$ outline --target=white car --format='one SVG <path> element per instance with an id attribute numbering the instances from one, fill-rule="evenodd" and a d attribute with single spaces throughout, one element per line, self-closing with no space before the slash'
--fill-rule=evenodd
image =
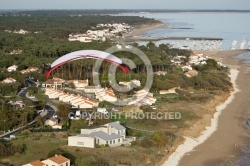
<path id="1" fill-rule="evenodd" d="M 102 114 L 108 115 L 109 113 L 106 108 L 97 108 L 97 112 L 104 113 Z"/>

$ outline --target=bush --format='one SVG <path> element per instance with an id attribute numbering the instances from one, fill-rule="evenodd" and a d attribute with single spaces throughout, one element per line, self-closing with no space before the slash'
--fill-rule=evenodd
<path id="1" fill-rule="evenodd" d="M 131 144 L 131 146 L 133 146 L 137 145 L 137 141 L 132 141 Z"/>
<path id="2" fill-rule="evenodd" d="M 109 144 L 105 144 L 105 147 L 109 147 Z"/>
<path id="3" fill-rule="evenodd" d="M 140 141 L 140 146 L 145 147 L 143 148 L 154 147 L 156 146 L 153 140 L 148 138 L 146 139 L 144 139 Z"/>

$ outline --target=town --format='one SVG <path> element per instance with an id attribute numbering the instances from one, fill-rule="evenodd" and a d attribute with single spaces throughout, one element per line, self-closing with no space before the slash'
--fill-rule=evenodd
<path id="1" fill-rule="evenodd" d="M 150 163 L 156 163 L 158 159 L 162 158 L 159 153 L 170 153 L 174 151 L 174 147 L 182 138 L 186 130 L 202 116 L 202 111 L 209 111 L 203 109 L 203 105 L 210 102 L 218 95 L 224 95 L 230 93 L 232 86 L 227 75 L 229 67 L 202 52 L 175 48 L 167 44 L 156 45 L 153 41 L 143 45 L 136 43 L 124 43 L 119 41 L 132 31 L 140 24 L 156 24 L 157 20 L 135 17 L 82 15 L 81 17 L 69 14 L 65 16 L 46 16 L 40 17 L 41 13 L 31 12 L 28 16 L 23 14 L 13 16 L 13 14 L 1 16 L 0 21 L 4 20 L 6 24 L 0 31 L 0 57 L 0 111 L 0 134 L 2 150 L 0 147 L 0 164 L 29 166 L 38 165 L 44 166 L 95 165 L 136 165 Z M 147 79 L 147 65 L 132 51 L 137 49 L 146 54 L 151 64 L 152 78 Z M 30 27 L 23 24 L 22 18 L 36 20 Z M 97 73 L 95 69 L 95 64 L 98 59 L 104 60 Z M 112 54 L 104 52 L 110 48 L 118 51 Z M 8 18 L 14 19 L 17 26 L 8 23 Z M 134 67 L 130 68 L 125 62 L 134 62 Z M 146 88 L 147 80 L 152 80 L 152 85 Z M 111 67 L 116 66 L 114 74 L 110 74 Z M 98 76 L 100 84 L 95 83 L 94 76 Z M 108 76 L 112 76 L 116 79 L 111 81 Z M 68 59 L 63 57 L 75 55 Z M 96 57 L 95 52 L 101 53 Z M 109 60 L 107 56 L 112 56 Z"/>

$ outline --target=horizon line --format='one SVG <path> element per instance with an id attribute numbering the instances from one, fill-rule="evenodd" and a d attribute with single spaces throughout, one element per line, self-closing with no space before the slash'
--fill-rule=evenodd
<path id="1" fill-rule="evenodd" d="M 203 10 L 210 11 L 216 11 L 214 10 L 219 11 L 250 11 L 250 9 L 146 9 L 148 8 L 142 9 L 114 9 L 110 8 L 104 9 L 98 9 L 94 8 L 90 9 L 75 9 L 73 8 L 69 9 L 65 8 L 59 9 L 45 9 L 47 8 L 39 9 L 21 9 L 15 8 L 17 9 L 12 8 L 14 9 L 0 9 L 1 10 L 148 10 L 161 11 L 165 10 L 166 12 L 166 10 L 171 11 L 205 11 Z"/>

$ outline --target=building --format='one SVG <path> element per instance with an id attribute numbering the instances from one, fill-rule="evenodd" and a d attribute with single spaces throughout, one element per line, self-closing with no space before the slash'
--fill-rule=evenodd
<path id="1" fill-rule="evenodd" d="M 153 74 L 155 74 L 160 76 L 161 75 L 165 76 L 167 73 L 166 71 L 158 71 Z"/>
<path id="2" fill-rule="evenodd" d="M 58 88 L 62 88 L 63 84 L 64 82 L 65 84 L 65 80 L 62 80 L 64 79 L 54 77 L 53 79 L 48 79 L 46 82 L 46 88 L 53 88 L 57 89 Z"/>
<path id="3" fill-rule="evenodd" d="M 83 89 L 89 85 L 89 83 L 88 79 L 86 80 L 69 80 L 68 83 L 73 85 L 75 89 Z"/>
<path id="4" fill-rule="evenodd" d="M 99 86 L 86 86 L 84 89 L 85 93 L 93 93 L 97 92 L 100 88 Z"/>
<path id="5" fill-rule="evenodd" d="M 45 122 L 45 125 L 51 126 L 53 130 L 54 129 L 62 129 L 63 124 L 61 122 L 60 124 L 57 118 L 49 118 L 51 119 L 47 119 Z"/>
<path id="6" fill-rule="evenodd" d="M 189 71 L 194 69 L 190 66 L 184 66 L 182 67 L 181 67 L 183 71 Z"/>
<path id="7" fill-rule="evenodd" d="M 113 122 L 97 127 L 93 127 L 89 128 L 81 129 L 81 133 L 80 135 L 68 137 L 68 146 L 72 146 L 83 147 L 93 148 L 97 145 L 104 145 L 108 144 L 110 146 L 119 146 L 124 143 L 124 141 L 126 137 L 126 128 L 123 126 L 118 122 Z"/>
<path id="8" fill-rule="evenodd" d="M 8 73 L 9 72 L 12 72 L 17 70 L 18 66 L 16 65 L 14 65 L 7 68 Z"/>
<path id="9" fill-rule="evenodd" d="M 143 89 L 138 91 L 133 95 L 133 100 L 129 101 L 128 104 L 129 105 L 135 105 L 139 106 L 146 105 L 150 105 L 150 106 L 154 104 L 157 100 L 154 96 L 153 98 L 153 93 L 151 93 L 148 91 Z"/>
<path id="10" fill-rule="evenodd" d="M 60 102 L 61 101 L 69 104 L 73 107 L 82 109 L 89 108 L 98 107 L 99 103 L 99 102 L 93 100 L 86 97 L 80 96 L 81 95 L 76 95 L 68 93 L 64 93 L 63 91 L 50 88 L 46 88 L 45 91 L 45 96 L 46 94 L 49 98 L 54 99 L 58 98 Z"/>
<path id="11" fill-rule="evenodd" d="M 56 155 L 52 157 L 41 161 L 39 160 L 34 161 L 27 164 L 21 166 L 70 166 L 70 160 L 67 158 L 61 155 Z"/>
<path id="12" fill-rule="evenodd" d="M 134 80 L 136 79 L 132 80 L 129 82 L 119 82 L 120 85 L 122 85 L 126 86 L 130 88 L 139 87 L 141 86 L 141 82 L 138 80 Z"/>
<path id="13" fill-rule="evenodd" d="M 176 89 L 180 89 L 180 87 L 176 87 L 166 90 L 160 90 L 159 93 L 163 95 L 166 94 L 177 94 Z"/>
<path id="14" fill-rule="evenodd" d="M 34 67 L 30 67 L 27 69 L 19 71 L 23 74 L 26 74 L 31 72 L 35 72 L 39 70 L 38 68 Z"/>
<path id="15" fill-rule="evenodd" d="M 17 30 L 13 31 L 13 33 L 21 34 L 25 34 L 30 33 L 28 31 L 21 29 L 19 31 L 15 31 Z"/>
<path id="16" fill-rule="evenodd" d="M 22 53 L 22 50 L 16 49 L 18 50 L 14 50 L 10 52 L 10 55 L 17 55 Z"/>
<path id="17" fill-rule="evenodd" d="M 115 95 L 113 90 L 111 89 L 106 89 L 103 88 L 99 89 L 99 90 L 95 92 L 96 98 L 97 99 L 100 101 L 116 102 L 117 101 L 117 97 Z"/>
<path id="18" fill-rule="evenodd" d="M 49 88 L 46 88 L 45 91 L 45 95 L 47 95 L 50 99 L 54 99 L 58 98 L 63 95 L 66 94 L 61 90 L 57 90 Z"/>
<path id="19" fill-rule="evenodd" d="M 46 166 L 46 164 L 39 160 L 34 160 L 36 161 L 33 161 L 27 164 L 23 165 L 24 166 Z"/>
<path id="20" fill-rule="evenodd" d="M 13 101 L 7 102 L 14 108 L 12 109 L 18 110 L 19 109 L 23 109 L 26 105 L 23 101 L 19 100 L 21 101 Z"/>
<path id="21" fill-rule="evenodd" d="M 51 119 L 47 119 L 45 122 L 45 125 L 53 126 L 57 124 L 58 124 L 58 119 L 54 118 L 49 118 Z"/>
<path id="22" fill-rule="evenodd" d="M 17 82 L 16 81 L 16 80 L 10 77 L 5 79 L 1 82 L 4 83 L 9 84 Z"/>
<path id="23" fill-rule="evenodd" d="M 191 70 L 185 73 L 184 74 L 188 77 L 193 77 L 198 75 L 198 71 L 194 70 Z"/>

